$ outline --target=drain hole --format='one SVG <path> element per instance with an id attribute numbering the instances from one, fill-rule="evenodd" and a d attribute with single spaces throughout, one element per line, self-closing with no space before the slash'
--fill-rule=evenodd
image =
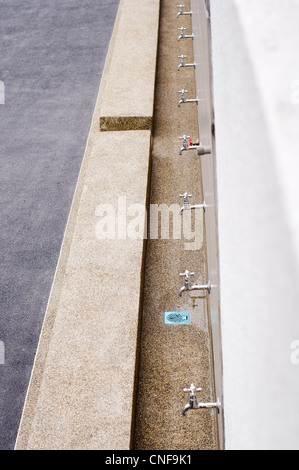
<path id="1" fill-rule="evenodd" d="M 165 322 L 165 324 L 190 324 L 190 317 L 189 312 L 165 312 L 165 318 L 164 316 Z"/>

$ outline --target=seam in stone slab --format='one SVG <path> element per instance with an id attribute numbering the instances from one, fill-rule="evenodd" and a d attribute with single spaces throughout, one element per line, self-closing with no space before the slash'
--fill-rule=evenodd
<path id="1" fill-rule="evenodd" d="M 152 117 L 100 117 L 100 129 L 102 132 L 111 131 L 119 131 L 140 130 L 152 130 L 152 124 L 153 120 Z"/>

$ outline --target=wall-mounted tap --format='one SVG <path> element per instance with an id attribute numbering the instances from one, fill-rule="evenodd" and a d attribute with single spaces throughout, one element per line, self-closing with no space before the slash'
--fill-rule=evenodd
<path id="1" fill-rule="evenodd" d="M 185 405 L 182 412 L 183 416 L 185 416 L 188 410 L 191 409 L 200 409 L 204 408 L 207 409 L 216 408 L 218 415 L 220 411 L 221 404 L 218 397 L 217 398 L 217 402 L 213 403 L 199 403 L 197 399 L 197 392 L 201 392 L 203 390 L 200 388 L 198 388 L 193 384 L 192 383 L 189 389 L 185 388 L 183 392 L 189 392 L 190 394 L 189 403 Z"/>
<path id="2" fill-rule="evenodd" d="M 191 280 L 191 276 L 192 276 L 196 273 L 194 273 L 187 270 L 183 273 L 180 273 L 180 276 L 185 278 L 184 282 L 184 286 L 179 290 L 179 296 L 182 297 L 183 292 L 187 291 L 198 290 L 207 290 L 210 295 L 211 289 L 211 284 L 209 280 L 206 285 L 192 285 Z"/>
<path id="3" fill-rule="evenodd" d="M 179 196 L 184 198 L 184 204 L 180 211 L 181 216 L 182 215 L 184 210 L 201 209 L 205 212 L 206 208 L 205 202 L 202 204 L 195 205 L 191 205 L 189 199 L 192 195 L 186 192 L 182 195 L 179 195 Z"/>
<path id="4" fill-rule="evenodd" d="M 190 198 L 193 196 L 187 192 L 186 191 L 183 195 L 179 195 L 179 197 L 183 197 L 184 198 L 184 202 L 183 206 L 180 211 L 181 216 L 184 210 L 189 210 L 191 209 L 191 205 L 189 199 Z"/>
<path id="5" fill-rule="evenodd" d="M 178 67 L 178 70 L 179 72 L 182 67 L 192 67 L 196 68 L 196 63 L 190 64 L 192 63 L 188 64 L 187 63 L 186 65 L 185 60 L 187 57 L 186 55 L 181 55 L 177 57 L 181 59 L 181 61 Z"/>
<path id="6" fill-rule="evenodd" d="M 185 32 L 187 28 L 183 27 L 177 29 L 180 31 L 181 31 L 181 33 L 179 37 L 178 38 L 179 43 L 181 39 L 192 38 L 192 40 L 194 40 L 194 36 L 193 32 L 191 35 L 186 35 Z"/>
<path id="7" fill-rule="evenodd" d="M 182 152 L 185 151 L 199 149 L 200 145 L 200 144 L 199 140 L 196 140 L 194 145 L 191 140 L 190 136 L 184 135 L 181 137 L 179 137 L 179 140 L 183 140 L 182 147 L 180 150 L 179 155 L 182 155 Z"/>
<path id="8" fill-rule="evenodd" d="M 179 8 L 179 13 L 178 11 L 177 17 L 178 17 L 182 15 L 192 15 L 192 11 L 188 12 L 184 12 L 183 9 L 186 6 L 184 5 L 181 4 L 181 5 L 176 6 Z"/>
<path id="9" fill-rule="evenodd" d="M 188 90 L 181 89 L 183 90 L 178 91 L 178 93 L 181 93 L 182 97 L 178 104 L 178 106 L 179 108 L 182 103 L 196 102 L 197 106 L 198 104 L 198 100 L 199 102 L 198 98 L 194 99 L 186 99 L 186 98 L 185 94 L 188 93 Z"/>
<path id="10" fill-rule="evenodd" d="M 211 154 L 212 152 L 210 147 L 204 146 L 200 143 L 199 139 L 196 140 L 194 144 L 193 144 L 191 139 L 190 136 L 184 135 L 178 139 L 183 140 L 183 145 L 179 152 L 179 156 L 180 154 L 181 156 L 183 151 L 193 150 L 197 150 L 197 155 L 202 155 Z M 189 144 L 188 142 L 189 139 Z"/>
<path id="11" fill-rule="evenodd" d="M 181 273 L 180 276 L 184 276 L 185 277 L 184 286 L 180 289 L 179 294 L 180 298 L 181 297 L 183 292 L 186 291 L 191 290 L 192 286 L 190 277 L 194 275 L 193 271 L 192 273 L 186 270 L 185 273 Z"/>

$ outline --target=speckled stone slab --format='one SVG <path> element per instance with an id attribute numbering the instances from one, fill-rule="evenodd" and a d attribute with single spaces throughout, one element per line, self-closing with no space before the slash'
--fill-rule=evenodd
<path id="1" fill-rule="evenodd" d="M 127 236 L 119 230 L 120 199 L 127 204 L 128 209 L 133 203 L 146 206 L 151 138 L 150 131 L 135 131 L 98 133 L 93 126 L 84 160 L 56 275 L 47 311 L 15 449 L 69 450 L 128 450 L 131 444 L 136 361 L 143 273 L 144 239 Z M 103 232 L 98 229 L 106 210 L 111 212 L 115 234 L 103 238 Z M 146 225 L 146 214 L 138 220 L 141 227 Z"/>
<path id="2" fill-rule="evenodd" d="M 160 0 L 121 0 L 117 19 L 105 68 L 105 87 L 100 112 L 100 131 L 133 130 L 151 130 L 154 104 L 156 65 L 159 19 Z"/>
<path id="3" fill-rule="evenodd" d="M 209 310 L 209 294 L 201 291 L 185 292 L 182 297 L 177 294 L 184 283 L 179 274 L 187 269 L 195 272 L 194 284 L 207 283 L 206 253 L 204 239 L 204 215 L 196 213 L 202 217 L 200 226 L 195 230 L 199 241 L 189 247 L 185 238 L 164 240 L 148 239 L 145 269 L 144 296 L 141 335 L 140 362 L 135 425 L 134 450 L 214 450 L 218 448 L 215 410 L 191 410 L 183 417 L 182 412 L 190 397 L 183 391 L 193 383 L 202 390 L 198 397 L 199 401 L 206 402 L 214 401 L 213 367 L 211 349 Z M 202 203 L 201 174 L 201 160 L 195 151 L 179 153 L 181 145 L 180 137 L 187 133 L 195 140 L 199 137 L 196 103 L 188 103 L 178 107 L 179 95 L 177 91 L 187 87 L 190 97 L 195 96 L 194 70 L 190 68 L 176 70 L 179 63 L 178 56 L 184 54 L 193 62 L 193 40 L 177 41 L 179 26 L 191 31 L 191 18 L 186 15 L 176 19 L 178 2 L 171 0 L 162 0 L 157 71 L 152 160 L 150 204 L 165 204 L 169 207 L 174 203 L 183 204 L 179 195 L 187 191 L 191 194 L 193 203 Z M 164 324 L 165 312 L 188 313 L 190 317 L 190 324 Z M 185 11 L 190 11 L 190 0 L 184 0 Z"/>

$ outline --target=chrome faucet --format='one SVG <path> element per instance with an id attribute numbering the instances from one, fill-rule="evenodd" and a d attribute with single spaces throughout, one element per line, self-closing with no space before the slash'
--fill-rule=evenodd
<path id="1" fill-rule="evenodd" d="M 180 211 L 181 216 L 182 215 L 184 210 L 201 209 L 205 212 L 206 208 L 205 201 L 203 204 L 193 205 L 193 207 L 190 203 L 189 198 L 193 196 L 191 195 L 186 192 L 182 195 L 179 196 L 184 198 L 184 204 Z"/>
<path id="2" fill-rule="evenodd" d="M 192 276 L 196 273 L 194 273 L 187 270 L 183 273 L 179 273 L 181 277 L 185 277 L 184 284 L 184 285 L 179 291 L 179 296 L 182 297 L 183 292 L 187 291 L 198 290 L 207 290 L 210 295 L 211 289 L 211 285 L 209 280 L 206 285 L 192 285 L 191 280 L 191 276 Z"/>
<path id="3" fill-rule="evenodd" d="M 194 146 L 192 143 L 190 136 L 184 135 L 181 137 L 179 137 L 179 140 L 183 140 L 182 148 L 180 150 L 179 155 L 183 155 L 182 154 L 183 151 L 192 150 L 198 149 L 200 145 L 199 140 L 196 141 Z M 188 142 L 189 139 L 189 144 Z"/>
<path id="4" fill-rule="evenodd" d="M 201 392 L 203 390 L 200 388 L 198 388 L 193 384 L 192 383 L 189 389 L 185 388 L 183 392 L 189 392 L 190 394 L 189 403 L 185 405 L 182 412 L 183 416 L 185 416 L 188 410 L 191 409 L 199 409 L 203 408 L 208 409 L 216 408 L 218 415 L 220 412 L 220 408 L 221 404 L 218 397 L 217 396 L 217 401 L 214 403 L 199 403 L 197 399 L 197 392 Z"/>
<path id="5" fill-rule="evenodd" d="M 185 30 L 188 28 L 182 27 L 177 29 L 180 31 L 181 31 L 181 33 L 179 37 L 178 36 L 178 41 L 179 43 L 182 38 L 192 38 L 192 40 L 194 40 L 194 36 L 193 32 L 191 35 L 185 35 Z"/>
<path id="6" fill-rule="evenodd" d="M 189 195 L 186 191 L 183 195 L 179 195 L 179 196 L 184 198 L 184 202 L 183 206 L 180 211 L 181 216 L 183 212 L 185 210 L 189 210 L 191 209 L 191 205 L 189 199 L 189 198 L 193 196 L 191 194 Z"/>
<path id="7" fill-rule="evenodd" d="M 178 67 L 178 71 L 180 71 L 180 68 L 185 67 L 192 67 L 196 68 L 196 63 L 191 64 L 190 62 L 190 64 L 186 64 L 184 59 L 188 57 L 185 55 L 181 55 L 177 57 L 181 59 L 181 61 Z"/>
<path id="8" fill-rule="evenodd" d="M 178 104 L 178 106 L 179 108 L 182 103 L 195 102 L 198 106 L 198 100 L 199 102 L 198 98 L 194 99 L 186 99 L 186 98 L 185 94 L 188 93 L 188 90 L 185 90 L 183 89 L 177 92 L 182 94 L 182 97 Z"/>
<path id="9" fill-rule="evenodd" d="M 183 9 L 186 6 L 181 4 L 177 6 L 179 9 L 179 13 L 178 11 L 177 17 L 179 17 L 181 15 L 192 15 L 192 11 L 188 12 L 184 12 Z"/>
<path id="10" fill-rule="evenodd" d="M 202 155 L 211 154 L 212 152 L 210 147 L 204 146 L 200 143 L 199 139 L 195 140 L 195 144 L 192 144 L 192 140 L 191 140 L 190 136 L 184 135 L 178 139 L 183 140 L 183 145 L 181 149 L 180 150 L 179 155 L 182 155 L 183 150 L 184 151 L 193 150 L 197 150 L 197 155 Z M 188 145 L 188 141 L 189 139 L 189 143 Z"/>

